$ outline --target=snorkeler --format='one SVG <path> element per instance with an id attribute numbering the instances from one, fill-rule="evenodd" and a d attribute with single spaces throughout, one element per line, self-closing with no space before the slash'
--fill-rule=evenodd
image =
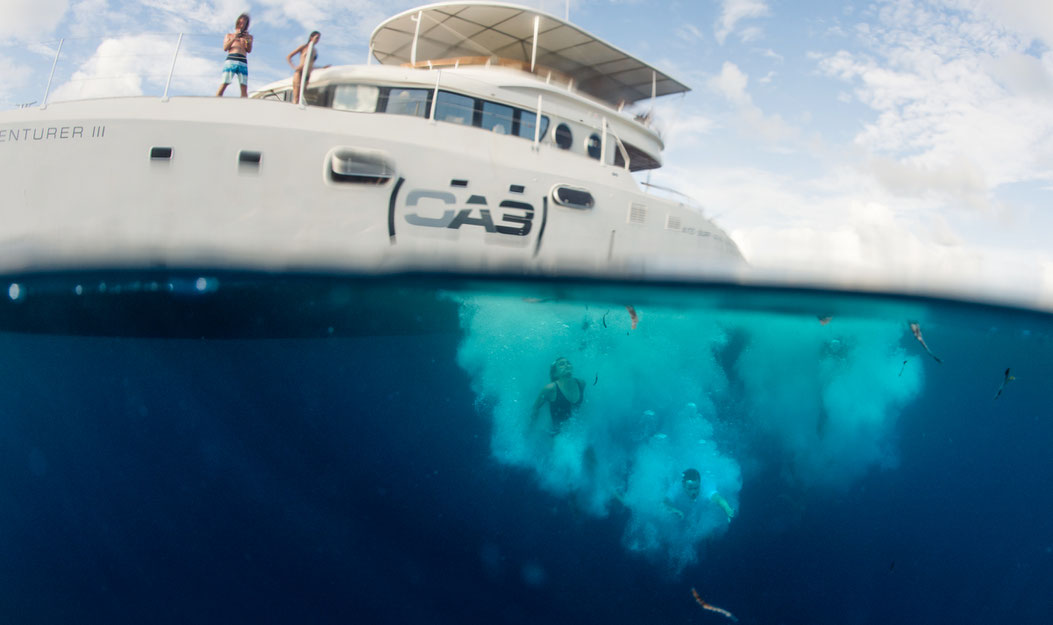
<path id="1" fill-rule="evenodd" d="M 671 488 L 663 503 L 670 513 L 683 520 L 697 501 L 702 489 L 702 483 L 699 471 L 693 468 L 689 468 L 682 473 L 682 479 Z M 706 493 L 706 499 L 720 507 L 727 516 L 729 522 L 735 516 L 736 512 L 712 484 L 707 484 Z"/>
<path id="2" fill-rule="evenodd" d="M 996 400 L 1000 397 L 1004 390 L 1007 384 L 1011 381 L 1015 380 L 1015 376 L 1011 376 L 1011 368 L 1006 368 L 1003 381 L 996 394 L 994 398 Z"/>
<path id="3" fill-rule="evenodd" d="M 547 401 L 553 429 L 550 434 L 556 434 L 563 423 L 569 419 L 574 411 L 580 406 L 584 398 L 585 382 L 573 377 L 573 367 L 567 358 L 560 357 L 555 360 L 550 367 L 549 373 L 551 382 L 543 387 L 533 405 L 531 414 L 532 420 L 536 420 L 539 415 L 541 408 Z"/>

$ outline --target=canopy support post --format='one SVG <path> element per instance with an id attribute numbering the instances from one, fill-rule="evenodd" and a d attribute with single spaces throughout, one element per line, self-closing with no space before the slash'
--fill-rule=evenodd
<path id="1" fill-rule="evenodd" d="M 416 24 L 411 51 L 411 65 L 415 67 L 416 61 L 418 40 L 420 27 L 422 16 L 422 11 L 418 11 L 417 15 L 411 18 Z"/>
<path id="2" fill-rule="evenodd" d="M 534 24 L 531 59 L 530 71 L 534 73 L 537 49 L 537 44 L 539 28 L 540 16 L 535 16 Z"/>

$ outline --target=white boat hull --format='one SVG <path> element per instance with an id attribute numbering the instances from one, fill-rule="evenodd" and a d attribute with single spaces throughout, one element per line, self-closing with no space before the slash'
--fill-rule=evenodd
<path id="1" fill-rule="evenodd" d="M 314 269 L 380 273 L 414 270 L 434 270 L 640 277 L 666 274 L 707 276 L 742 263 L 737 247 L 719 228 L 690 207 L 640 192 L 628 171 L 518 137 L 414 117 L 352 113 L 269 101 L 210 98 L 120 98 L 63 103 L 0 114 L 0 185 L 6 197 L 0 209 L 0 272 L 105 267 L 205 266 L 269 270 Z M 362 155 L 387 164 L 389 177 L 378 184 L 331 173 Z M 571 208 L 555 203 L 552 190 L 558 185 L 589 191 L 595 202 L 591 208 Z"/>

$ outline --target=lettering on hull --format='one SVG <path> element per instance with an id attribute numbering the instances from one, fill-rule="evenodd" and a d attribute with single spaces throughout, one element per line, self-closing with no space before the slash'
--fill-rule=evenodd
<path id="1" fill-rule="evenodd" d="M 13 128 L 0 128 L 0 143 L 11 144 L 20 144 L 34 142 L 58 140 L 101 139 L 105 137 L 106 129 L 105 125 L 91 126 L 72 125 L 74 126 L 65 126 L 27 127 Z"/>
<path id="2" fill-rule="evenodd" d="M 407 194 L 404 206 L 407 210 L 404 217 L 406 223 L 416 226 L 457 230 L 464 228 L 481 228 L 489 233 L 524 237 L 529 235 L 531 231 L 535 212 L 532 205 L 521 201 L 506 199 L 497 204 L 497 210 L 490 210 L 487 197 L 475 193 L 462 203 L 454 193 L 442 190 L 414 189 Z"/>

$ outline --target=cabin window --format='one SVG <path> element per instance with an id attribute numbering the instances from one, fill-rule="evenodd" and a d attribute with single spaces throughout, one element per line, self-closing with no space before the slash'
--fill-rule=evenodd
<path id="1" fill-rule="evenodd" d="M 537 114 L 523 110 L 517 110 L 518 116 L 518 128 L 515 134 L 528 139 L 533 140 L 535 133 L 535 129 Z M 539 136 L 544 137 L 547 132 L 549 124 L 549 118 L 543 115 Z"/>
<path id="2" fill-rule="evenodd" d="M 318 107 L 325 107 L 329 106 L 328 98 L 329 94 L 329 87 L 321 87 L 319 88 L 308 88 L 305 93 L 305 101 L 307 105 Z"/>
<path id="3" fill-rule="evenodd" d="M 501 134 L 512 134 L 512 130 L 514 125 L 514 115 L 515 111 L 512 107 L 487 101 L 483 101 L 482 112 L 482 128 Z"/>
<path id="4" fill-rule="evenodd" d="M 473 125 L 475 102 L 474 98 L 440 90 L 436 106 L 435 115 L 436 120 L 465 125 Z"/>
<path id="5" fill-rule="evenodd" d="M 358 112 L 376 112 L 380 91 L 377 86 L 354 84 L 342 84 L 336 86 L 334 92 L 332 100 L 332 108 L 339 110 Z"/>
<path id="6" fill-rule="evenodd" d="M 586 142 L 586 149 L 587 153 L 591 158 L 599 160 L 601 157 L 601 152 L 602 142 L 600 136 L 594 132 L 588 138 Z"/>
<path id="7" fill-rule="evenodd" d="M 428 113 L 431 90 L 427 89 L 397 88 L 389 88 L 385 93 L 381 94 L 377 110 L 380 112 L 421 117 L 427 117 Z"/>
<path id="8" fill-rule="evenodd" d="M 572 146 L 573 140 L 572 132 L 567 124 L 561 123 L 555 128 L 554 139 L 556 144 L 562 149 L 567 150 Z"/>

